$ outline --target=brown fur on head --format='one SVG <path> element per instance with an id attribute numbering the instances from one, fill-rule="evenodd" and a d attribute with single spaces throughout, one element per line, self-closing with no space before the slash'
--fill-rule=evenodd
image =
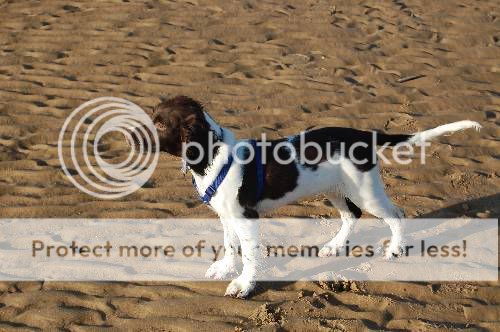
<path id="1" fill-rule="evenodd" d="M 210 161 L 210 157 L 217 153 L 217 147 L 209 144 L 210 138 L 214 141 L 219 138 L 209 134 L 213 130 L 205 117 L 205 113 L 202 105 L 198 102 L 186 96 L 177 96 L 169 99 L 162 98 L 160 103 L 153 110 L 152 120 L 157 130 L 160 145 L 159 150 L 171 154 L 175 156 L 184 158 L 191 170 L 199 174 L 204 174 Z M 184 145 L 188 143 L 197 143 L 197 146 L 190 145 L 185 152 L 183 151 Z M 209 152 L 209 147 L 214 150 Z"/>
<path id="2" fill-rule="evenodd" d="M 198 102 L 186 96 L 177 96 L 169 99 L 163 99 L 154 109 L 152 119 L 158 133 L 160 146 L 160 150 L 176 156 L 182 156 L 182 143 L 197 142 L 204 146 L 207 139 L 210 127 L 205 118 L 202 105 Z"/>

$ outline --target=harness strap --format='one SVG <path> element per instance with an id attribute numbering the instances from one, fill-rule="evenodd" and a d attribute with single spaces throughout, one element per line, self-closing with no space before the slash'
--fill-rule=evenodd
<path id="1" fill-rule="evenodd" d="M 257 141 L 255 140 L 251 140 L 250 143 L 252 146 L 255 152 L 256 175 L 257 181 L 257 188 L 256 201 L 259 201 L 262 196 L 264 189 L 264 180 L 265 175 L 264 170 L 264 166 L 262 162 L 262 153 L 261 149 L 257 148 Z"/>
<path id="2" fill-rule="evenodd" d="M 208 204 L 215 193 L 223 181 L 229 171 L 234 159 L 231 153 L 226 163 L 221 169 L 219 173 L 212 183 L 208 186 L 203 195 L 200 195 L 200 199 L 206 204 Z M 257 142 L 254 140 L 250 140 L 250 143 L 255 153 L 256 174 L 257 182 L 257 186 L 256 201 L 260 200 L 263 194 L 264 190 L 264 183 L 265 177 L 264 166 L 262 162 L 262 155 L 261 150 L 257 148 Z M 199 194 L 199 192 L 194 177 L 192 177 L 192 182 L 193 186 Z"/>
<path id="3" fill-rule="evenodd" d="M 221 185 L 229 170 L 233 162 L 233 158 L 232 154 L 230 154 L 228 159 L 217 176 L 212 183 L 207 188 L 203 196 L 200 195 L 200 199 L 206 204 L 208 204 L 220 185 Z M 199 193 L 194 177 L 192 177 L 192 183 L 197 192 Z"/>

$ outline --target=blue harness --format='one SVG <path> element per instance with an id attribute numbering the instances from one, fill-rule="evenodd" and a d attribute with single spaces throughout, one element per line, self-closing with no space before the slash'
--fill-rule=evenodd
<path id="1" fill-rule="evenodd" d="M 256 172 L 257 184 L 257 189 L 256 200 L 259 201 L 263 195 L 264 187 L 265 174 L 264 171 L 264 166 L 262 162 L 262 153 L 261 149 L 257 148 L 257 144 L 256 140 L 250 140 L 250 143 L 255 153 Z"/>
<path id="2" fill-rule="evenodd" d="M 203 195 L 200 195 L 200 199 L 206 204 L 208 204 L 215 193 L 225 178 L 234 160 L 234 159 L 231 153 L 226 163 L 224 164 L 219 173 L 212 183 L 208 186 Z M 255 153 L 256 172 L 257 182 L 257 202 L 262 197 L 264 186 L 264 166 L 262 160 L 261 149 L 257 149 L 257 143 L 254 139 L 249 141 Z M 199 193 L 194 177 L 192 177 L 192 183 L 197 192 Z"/>

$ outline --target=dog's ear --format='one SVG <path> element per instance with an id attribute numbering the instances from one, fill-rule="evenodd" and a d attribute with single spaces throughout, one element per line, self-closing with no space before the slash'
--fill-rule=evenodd
<path id="1" fill-rule="evenodd" d="M 181 140 L 184 142 L 198 142 L 204 146 L 208 140 L 208 134 L 210 130 L 210 126 L 205 119 L 202 114 L 198 113 L 188 115 L 185 119 L 184 117 L 181 127 Z"/>
<path id="2" fill-rule="evenodd" d="M 208 146 L 210 126 L 208 124 L 205 120 L 204 117 L 197 113 L 191 114 L 184 118 L 181 127 L 180 131 L 181 143 L 190 143 L 195 142 L 201 145 L 202 149 L 201 151 L 197 146 L 190 145 L 184 152 L 188 160 L 194 161 L 199 159 L 201 153 L 202 158 L 204 152 L 208 153 Z"/>
<path id="3" fill-rule="evenodd" d="M 199 120 L 196 114 L 191 114 L 184 119 L 180 129 L 181 138 L 182 142 L 189 142 L 198 129 L 199 125 Z"/>

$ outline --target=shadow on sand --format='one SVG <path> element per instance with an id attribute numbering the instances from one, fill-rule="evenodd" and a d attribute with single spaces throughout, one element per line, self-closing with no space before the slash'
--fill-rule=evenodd
<path id="1" fill-rule="evenodd" d="M 500 218 L 500 192 L 492 195 L 470 200 L 459 203 L 416 217 L 419 218 L 457 218 L 465 216 L 467 217 L 478 218 L 477 213 L 484 213 L 489 210 L 488 218 Z"/>

